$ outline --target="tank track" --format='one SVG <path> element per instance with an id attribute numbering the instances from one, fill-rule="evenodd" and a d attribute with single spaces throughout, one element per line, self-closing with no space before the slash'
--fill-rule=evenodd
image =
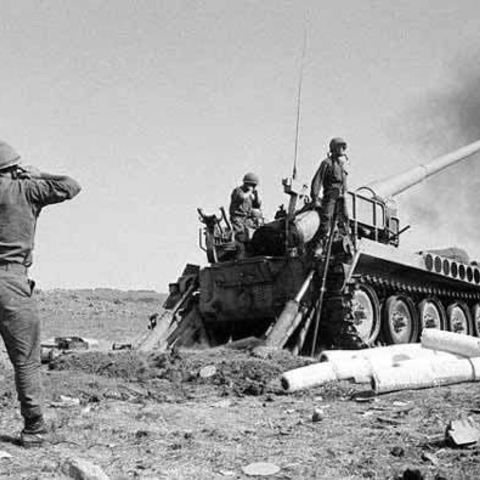
<path id="1" fill-rule="evenodd" d="M 361 284 L 366 284 L 375 289 L 380 297 L 385 297 L 394 294 L 403 294 L 422 298 L 426 296 L 435 296 L 439 298 L 468 301 L 473 301 L 480 300 L 480 292 L 467 292 L 459 290 L 439 287 L 430 285 L 421 285 L 417 283 L 411 282 L 396 281 L 386 277 L 371 275 L 363 275 L 355 279 L 356 283 Z"/>

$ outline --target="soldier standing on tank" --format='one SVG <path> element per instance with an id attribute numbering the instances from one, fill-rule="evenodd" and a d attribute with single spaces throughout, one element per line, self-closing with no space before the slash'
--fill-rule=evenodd
<path id="1" fill-rule="evenodd" d="M 327 158 L 323 160 L 313 178 L 311 185 L 311 199 L 314 205 L 320 208 L 320 227 L 312 243 L 315 256 L 321 256 L 327 238 L 332 228 L 336 228 L 332 223 L 335 212 L 338 228 L 340 233 L 345 236 L 349 236 L 349 218 L 345 200 L 345 196 L 347 191 L 347 172 L 345 166 L 347 159 L 346 153 L 347 145 L 345 140 L 337 137 L 331 140 L 329 146 L 329 153 Z"/>
<path id="2" fill-rule="evenodd" d="M 347 173 L 345 165 L 348 160 L 346 154 L 347 144 L 345 140 L 337 137 L 330 140 L 328 157 L 322 161 L 312 181 L 311 188 L 311 198 L 314 205 L 320 209 L 320 226 L 318 231 L 311 243 L 314 256 L 320 258 L 324 250 L 329 236 L 335 228 L 333 221 L 335 217 L 340 234 L 349 237 L 349 218 L 345 200 L 345 196 L 347 192 Z M 366 348 L 366 345 L 359 336 L 355 326 L 352 314 L 352 298 L 351 294 L 338 299 L 331 312 L 325 312 L 330 321 L 323 323 L 322 329 L 324 338 L 330 343 L 330 347 L 352 349 Z"/>
<path id="3" fill-rule="evenodd" d="M 258 191 L 259 177 L 255 174 L 250 172 L 244 175 L 242 185 L 236 188 L 232 191 L 229 211 L 230 220 L 237 245 L 237 258 L 244 258 L 246 251 L 246 244 L 251 240 L 252 231 L 259 227 L 263 221 L 263 217 L 261 209 L 261 201 Z"/>
<path id="4" fill-rule="evenodd" d="M 32 253 L 37 219 L 43 207 L 69 199 L 78 194 L 81 188 L 77 182 L 69 177 L 44 173 L 33 167 L 25 167 L 21 165 L 20 155 L 6 143 L 0 140 L 0 332 L 15 373 L 15 383 L 24 423 L 20 438 L 21 444 L 26 447 L 41 445 L 46 440 L 47 429 L 42 410 L 42 394 L 40 370 L 40 324 L 36 302 L 33 296 L 34 282 L 28 278 L 28 269 L 32 263 Z"/>

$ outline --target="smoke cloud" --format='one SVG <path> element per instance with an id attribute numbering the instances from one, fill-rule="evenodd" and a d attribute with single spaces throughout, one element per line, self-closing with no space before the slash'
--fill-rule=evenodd
<path id="1" fill-rule="evenodd" d="M 466 249 L 472 259 L 480 259 L 480 155 L 476 154 L 465 161 L 431 178 L 420 187 L 402 197 L 400 217 L 407 217 L 412 227 L 417 243 L 422 242 L 418 249 L 453 246 Z M 407 109 L 402 125 L 392 125 L 395 129 L 395 137 L 414 146 L 418 157 L 427 161 L 480 139 L 480 69 L 473 56 L 454 63 L 448 71 L 447 79 L 448 87 L 442 91 L 427 92 Z"/>

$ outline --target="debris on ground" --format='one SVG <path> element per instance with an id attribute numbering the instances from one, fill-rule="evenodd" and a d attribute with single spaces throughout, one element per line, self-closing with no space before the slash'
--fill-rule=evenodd
<path id="1" fill-rule="evenodd" d="M 92 463 L 86 460 L 78 458 L 70 458 L 63 464 L 61 469 L 64 474 L 75 480 L 109 480 L 109 477 L 105 473 L 99 466 Z"/>
<path id="2" fill-rule="evenodd" d="M 199 376 L 204 379 L 207 378 L 209 378 L 215 375 L 216 373 L 216 367 L 212 365 L 207 365 L 209 366 L 202 367 L 199 372 Z"/>
<path id="3" fill-rule="evenodd" d="M 81 404 L 80 399 L 63 395 L 59 395 L 59 401 L 54 401 L 50 402 L 50 406 L 54 407 L 55 408 L 68 408 L 78 406 Z"/>
<path id="4" fill-rule="evenodd" d="M 424 480 L 425 477 L 421 471 L 417 469 L 406 469 L 401 476 L 397 476 L 395 480 Z"/>
<path id="5" fill-rule="evenodd" d="M 394 446 L 391 450 L 390 452 L 392 456 L 398 457 L 402 457 L 405 455 L 405 451 L 402 447 L 398 446 Z"/>
<path id="6" fill-rule="evenodd" d="M 480 430 L 478 424 L 474 421 L 472 417 L 462 418 L 462 419 L 449 422 L 446 431 L 446 441 L 456 446 L 466 446 L 474 444 L 480 440 Z"/>
<path id="7" fill-rule="evenodd" d="M 276 474 L 280 471 L 280 467 L 274 464 L 266 462 L 256 462 L 258 463 L 253 463 L 246 466 L 242 468 L 243 472 L 247 475 L 252 476 L 267 476 Z"/>
<path id="8" fill-rule="evenodd" d="M 438 457 L 433 453 L 425 452 L 423 452 L 421 456 L 422 460 L 429 462 L 433 465 L 436 466 L 438 466 L 440 462 L 439 461 Z"/>
<path id="9" fill-rule="evenodd" d="M 5 451 L 1 451 L 0 449 L 0 460 L 7 459 L 13 458 L 11 457 L 13 456 L 9 453 Z"/>
<path id="10" fill-rule="evenodd" d="M 312 415 L 312 422 L 319 422 L 323 420 L 324 416 L 324 412 L 323 410 L 319 408 L 315 408 Z"/>
<path id="11" fill-rule="evenodd" d="M 99 348 L 99 342 L 95 339 L 76 336 L 63 336 L 61 337 L 56 337 L 46 340 L 41 343 L 41 359 L 42 363 L 49 363 L 62 354 L 74 351 L 79 351 L 94 350 Z"/>

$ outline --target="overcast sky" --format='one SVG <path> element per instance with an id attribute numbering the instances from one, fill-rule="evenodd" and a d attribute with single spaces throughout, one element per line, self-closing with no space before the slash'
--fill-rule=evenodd
<path id="1" fill-rule="evenodd" d="M 33 274 L 41 288 L 106 286 L 115 288 L 167 290 L 168 282 L 175 280 L 186 262 L 205 264 L 204 254 L 197 247 L 198 231 L 197 206 L 212 213 L 221 205 L 228 206 L 229 194 L 248 170 L 259 174 L 267 217 L 285 200 L 280 180 L 292 173 L 297 93 L 304 28 L 307 33 L 300 126 L 299 177 L 309 181 L 332 136 L 344 136 L 349 142 L 352 187 L 402 170 L 480 137 L 479 125 L 461 129 L 462 102 L 473 100 L 479 106 L 478 46 L 480 42 L 480 4 L 478 0 L 314 1 L 259 1 L 51 0 L 1 0 L 0 45 L 1 81 L 0 137 L 18 149 L 25 162 L 50 172 L 71 174 L 84 188 L 74 201 L 44 209 L 39 220 Z M 441 216 L 446 209 L 430 206 L 441 201 L 443 190 L 461 177 L 470 193 L 477 192 L 472 159 L 466 168 L 398 198 L 402 223 L 412 223 L 412 229 L 403 236 L 403 248 L 413 250 L 456 243 L 480 257 L 476 228 L 467 240 L 462 233 L 462 202 L 446 199 L 452 214 Z M 437 218 L 433 233 L 428 222 Z M 470 94 L 465 97 L 463 79 Z"/>

